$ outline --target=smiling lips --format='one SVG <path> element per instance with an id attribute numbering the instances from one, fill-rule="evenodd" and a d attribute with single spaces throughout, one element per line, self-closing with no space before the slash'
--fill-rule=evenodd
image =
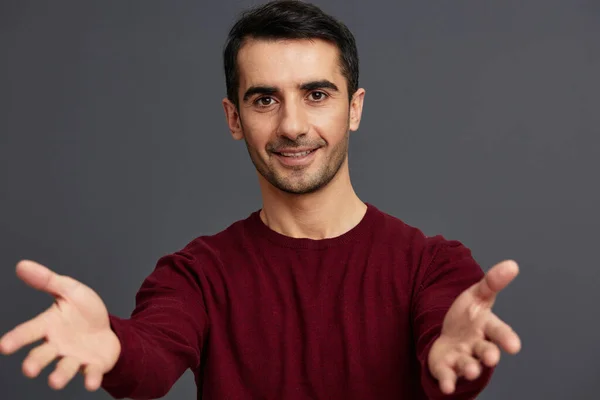
<path id="1" fill-rule="evenodd" d="M 289 166 L 297 166 L 308 165 L 313 159 L 316 152 L 319 148 L 318 147 L 309 149 L 305 148 L 293 149 L 283 149 L 280 151 L 274 153 L 279 161 L 284 165 Z"/>
<path id="2" fill-rule="evenodd" d="M 301 157 L 307 155 L 314 150 L 305 150 L 307 151 L 297 152 L 281 152 L 277 153 L 279 154 L 286 157 Z"/>

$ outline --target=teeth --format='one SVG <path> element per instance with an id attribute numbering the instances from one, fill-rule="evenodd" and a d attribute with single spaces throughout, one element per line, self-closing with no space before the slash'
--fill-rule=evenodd
<path id="1" fill-rule="evenodd" d="M 302 157 L 308 155 L 311 151 L 310 149 L 309 151 L 305 151 L 300 153 L 279 153 L 282 155 L 288 157 Z"/>

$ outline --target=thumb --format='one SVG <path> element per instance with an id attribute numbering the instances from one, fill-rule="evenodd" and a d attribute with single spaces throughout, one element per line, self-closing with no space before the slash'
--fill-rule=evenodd
<path id="1" fill-rule="evenodd" d="M 483 279 L 477 284 L 476 292 L 479 297 L 485 300 L 491 300 L 517 276 L 519 272 L 519 268 L 516 262 L 512 260 L 507 260 L 493 266 L 485 275 Z"/>
<path id="2" fill-rule="evenodd" d="M 64 276 L 58 274 L 46 267 L 33 261 L 27 260 L 21 260 L 16 267 L 16 275 L 27 284 L 33 288 L 50 294 L 56 297 L 63 297 L 79 283 L 71 278 Z"/>

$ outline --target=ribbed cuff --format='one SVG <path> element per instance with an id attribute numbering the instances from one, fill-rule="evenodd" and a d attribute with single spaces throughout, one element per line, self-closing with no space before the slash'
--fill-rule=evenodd
<path id="1" fill-rule="evenodd" d="M 139 383 L 136 377 L 141 371 L 136 371 L 140 366 L 140 355 L 144 353 L 141 342 L 136 336 L 132 329 L 130 320 L 117 317 L 113 315 L 109 315 L 110 327 L 119 339 L 121 346 L 121 351 L 118 360 L 112 369 L 104 375 L 102 383 L 102 388 L 108 392 L 113 397 L 118 399 L 130 396 L 137 387 Z"/>

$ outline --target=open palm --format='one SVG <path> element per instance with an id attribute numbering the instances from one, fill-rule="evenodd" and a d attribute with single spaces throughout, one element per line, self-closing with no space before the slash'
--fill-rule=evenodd
<path id="1" fill-rule="evenodd" d="M 31 350 L 23 362 L 23 373 L 30 377 L 36 377 L 40 371 L 54 360 L 59 358 L 56 368 L 49 377 L 49 385 L 56 389 L 61 389 L 81 370 L 85 376 L 85 385 L 88 390 L 97 390 L 101 384 L 103 375 L 114 366 L 120 353 L 120 342 L 110 327 L 108 312 L 101 298 L 89 287 L 69 277 L 59 275 L 39 264 L 29 261 L 22 261 L 17 266 L 17 275 L 30 286 L 53 295 L 55 300 L 51 307 L 34 318 L 17 326 L 0 339 L 0 353 L 11 354 L 29 344 L 43 339 L 43 342 Z"/>

